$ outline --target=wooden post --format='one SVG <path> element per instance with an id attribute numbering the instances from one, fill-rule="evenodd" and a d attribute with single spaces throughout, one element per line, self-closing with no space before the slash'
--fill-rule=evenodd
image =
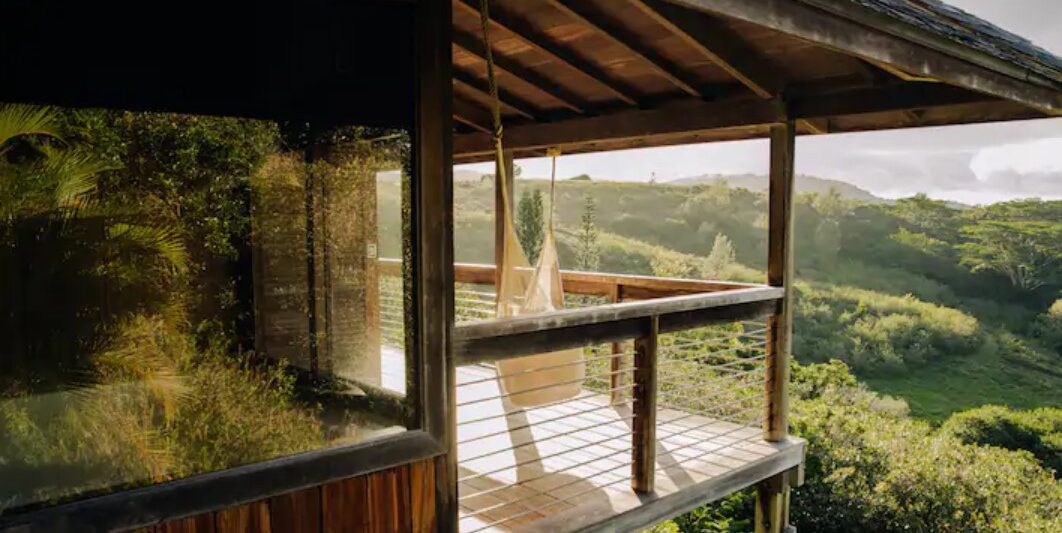
<path id="1" fill-rule="evenodd" d="M 657 347 L 659 328 L 659 316 L 649 316 L 650 326 L 647 335 L 635 339 L 635 352 L 634 361 L 635 369 L 633 398 L 632 449 L 632 490 L 643 493 L 653 492 L 655 485 L 656 442 Z"/>
<path id="2" fill-rule="evenodd" d="M 418 413 L 422 429 L 445 446 L 447 451 L 436 463 L 434 486 L 439 531 L 445 533 L 456 532 L 458 528 L 455 369 L 451 346 L 454 320 L 452 98 L 452 3 L 434 1 L 414 3 L 415 45 L 415 108 L 411 189 L 413 309 L 409 310 L 415 319 L 414 341 L 419 372 L 415 379 Z"/>
<path id="3" fill-rule="evenodd" d="M 788 437 L 788 391 L 792 320 L 793 242 L 794 154 L 796 131 L 792 120 L 771 127 L 770 150 L 768 285 L 785 288 L 784 296 L 768 319 L 765 370 L 765 400 L 764 439 L 773 443 L 784 440 Z M 757 488 L 756 513 L 756 533 L 782 533 L 788 525 L 788 506 L 790 486 L 786 472 L 762 482 Z"/>
<path id="4" fill-rule="evenodd" d="M 514 159 L 512 150 L 504 150 L 503 155 L 504 160 L 500 163 L 504 166 L 506 182 L 502 183 L 502 174 L 499 162 L 495 161 L 495 250 L 494 254 L 495 260 L 495 283 L 496 293 L 500 292 L 501 274 L 501 269 L 506 236 L 504 224 L 505 217 L 512 218 L 515 207 L 514 188 L 515 176 L 513 175 L 514 169 Z M 507 192 L 510 203 L 508 213 L 503 210 L 503 190 Z"/>
<path id="5" fill-rule="evenodd" d="M 621 371 L 625 368 L 622 352 L 623 353 L 624 342 L 613 342 L 611 345 L 611 350 L 614 357 L 610 359 L 610 384 L 611 394 L 610 403 L 615 404 L 622 403 L 626 395 L 624 390 L 618 390 L 627 384 L 626 373 Z M 611 303 L 617 303 L 622 301 L 622 285 L 617 283 L 613 284 L 609 292 L 609 299 Z"/>

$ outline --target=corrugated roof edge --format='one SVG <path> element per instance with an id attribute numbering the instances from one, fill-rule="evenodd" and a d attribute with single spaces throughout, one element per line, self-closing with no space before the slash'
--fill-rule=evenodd
<path id="1" fill-rule="evenodd" d="M 1062 59 L 1019 36 L 966 12 L 937 0 L 799 0 L 807 4 L 876 28 L 984 67 L 1013 78 L 1062 91 Z"/>

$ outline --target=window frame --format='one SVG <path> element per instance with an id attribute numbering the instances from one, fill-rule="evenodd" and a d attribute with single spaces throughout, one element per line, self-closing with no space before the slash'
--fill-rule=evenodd
<path id="1" fill-rule="evenodd" d="M 437 511 L 442 531 L 457 527 L 454 438 L 453 366 L 450 337 L 453 329 L 452 151 L 450 13 L 449 2 L 397 2 L 414 4 L 414 111 L 410 134 L 412 153 L 411 159 L 409 241 L 412 248 L 412 264 L 405 267 L 412 277 L 411 345 L 413 389 L 408 392 L 414 412 L 411 430 L 355 444 L 316 450 L 151 485 L 116 491 L 0 517 L 0 531 L 45 531 L 85 529 L 106 531 L 132 529 L 248 503 L 299 490 L 427 459 L 439 458 L 435 486 Z"/>

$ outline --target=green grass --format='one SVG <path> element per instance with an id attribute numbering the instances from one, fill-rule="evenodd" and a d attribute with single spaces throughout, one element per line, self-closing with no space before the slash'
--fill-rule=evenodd
<path id="1" fill-rule="evenodd" d="M 990 337 L 979 350 L 968 357 L 934 361 L 900 376 L 859 378 L 873 390 L 907 400 L 913 416 L 940 423 L 953 413 L 987 404 L 1001 404 L 1017 409 L 1028 409 L 1044 406 L 1062 407 L 1062 378 L 1010 362 L 1003 358 L 994 339 Z"/>

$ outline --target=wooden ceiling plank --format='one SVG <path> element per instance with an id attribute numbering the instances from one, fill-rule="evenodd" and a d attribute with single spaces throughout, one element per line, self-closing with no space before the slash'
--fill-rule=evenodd
<path id="1" fill-rule="evenodd" d="M 543 92 L 556 100 L 566 108 L 581 114 L 585 112 L 585 104 L 580 102 L 580 98 L 548 78 L 537 73 L 500 54 L 495 53 L 493 59 L 497 69 L 504 71 Z M 485 61 L 486 52 L 481 40 L 465 32 L 454 30 L 453 39 L 455 45 L 480 59 Z"/>
<path id="2" fill-rule="evenodd" d="M 891 111 L 915 110 L 950 105 L 997 101 L 996 97 L 944 85 L 915 83 L 907 85 L 856 89 L 830 94 L 796 99 L 783 106 L 778 99 L 747 99 L 739 101 L 693 102 L 687 105 L 645 110 L 631 110 L 600 116 L 575 119 L 545 124 L 531 124 L 506 128 L 506 146 L 520 152 L 552 146 L 582 146 L 616 140 L 687 135 L 700 131 L 757 126 L 781 122 L 787 119 L 807 119 L 812 125 L 821 127 L 821 119 Z M 455 136 L 455 156 L 465 159 L 491 153 L 493 145 L 489 135 L 467 134 Z"/>
<path id="3" fill-rule="evenodd" d="M 678 65 L 640 43 L 637 37 L 627 30 L 619 26 L 607 23 L 598 14 L 592 13 L 585 8 L 571 5 L 567 0 L 546 0 L 544 1 L 567 16 L 605 36 L 621 47 L 628 53 L 635 56 L 649 65 L 660 75 L 685 92 L 695 97 L 701 97 L 705 96 L 691 76 Z"/>
<path id="4" fill-rule="evenodd" d="M 623 82 L 614 78 L 604 69 L 580 58 L 558 45 L 546 35 L 529 24 L 503 11 L 492 9 L 490 14 L 492 24 L 511 33 L 552 60 L 570 68 L 593 80 L 620 100 L 629 105 L 638 105 L 641 98 L 639 92 Z M 455 6 L 479 16 L 479 8 L 472 4 L 477 0 L 455 0 Z"/>
<path id="5" fill-rule="evenodd" d="M 499 101 L 502 106 L 526 118 L 534 120 L 537 112 L 532 110 L 534 106 L 503 88 L 499 87 Z M 471 74 L 456 67 L 453 70 L 453 77 L 455 82 L 460 84 L 468 89 L 488 98 L 492 98 L 489 90 L 489 86 L 487 82 L 478 78 Z"/>

